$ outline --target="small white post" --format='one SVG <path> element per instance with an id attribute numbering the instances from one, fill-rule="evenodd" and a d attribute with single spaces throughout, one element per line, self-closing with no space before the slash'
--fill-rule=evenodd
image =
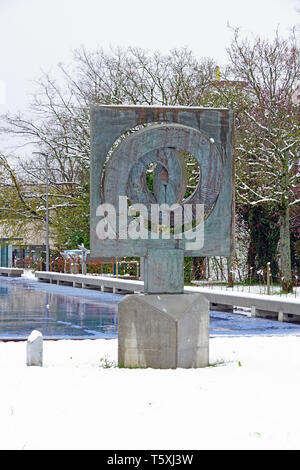
<path id="1" fill-rule="evenodd" d="M 284 315 L 283 311 L 279 311 L 278 314 L 278 321 L 283 322 L 284 320 Z"/>
<path id="2" fill-rule="evenodd" d="M 34 329 L 28 338 L 27 343 L 27 366 L 38 366 L 42 367 L 43 363 L 43 338 L 42 333 Z"/>

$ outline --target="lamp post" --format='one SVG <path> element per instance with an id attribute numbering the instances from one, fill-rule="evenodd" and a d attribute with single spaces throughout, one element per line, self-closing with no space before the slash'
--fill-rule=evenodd
<path id="1" fill-rule="evenodd" d="M 49 246 L 49 181 L 48 160 L 48 155 L 42 152 L 33 152 L 34 154 L 38 154 L 43 156 L 45 159 L 46 180 L 46 271 L 49 271 L 49 251 L 50 253 Z"/>

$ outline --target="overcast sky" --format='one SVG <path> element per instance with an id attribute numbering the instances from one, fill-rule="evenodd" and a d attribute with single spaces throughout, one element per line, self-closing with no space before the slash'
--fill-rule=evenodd
<path id="1" fill-rule="evenodd" d="M 245 33 L 257 33 L 271 38 L 279 24 L 281 35 L 287 35 L 290 27 L 300 22 L 296 7 L 300 7 L 300 0 L 126 0 L 0 0 L 0 46 L 1 50 L 0 73 L 0 114 L 8 110 L 24 109 L 34 88 L 34 80 L 40 76 L 42 70 L 54 69 L 57 63 L 71 61 L 71 49 L 84 45 L 89 48 L 117 46 L 138 46 L 152 50 L 158 49 L 164 51 L 180 46 L 188 46 L 199 56 L 209 56 L 215 58 L 221 65 L 226 62 L 225 47 L 229 45 L 232 35 L 226 24 L 240 26 Z"/>

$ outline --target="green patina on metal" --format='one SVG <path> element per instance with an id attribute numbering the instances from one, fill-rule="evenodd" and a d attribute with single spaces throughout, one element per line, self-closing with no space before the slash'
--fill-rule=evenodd
<path id="1" fill-rule="evenodd" d="M 91 258 L 110 256 L 145 256 L 145 291 L 149 293 L 154 292 L 183 292 L 183 256 L 203 256 L 218 255 L 229 256 L 232 250 L 234 201 L 233 192 L 233 161 L 232 134 L 233 112 L 225 109 L 170 107 L 110 106 L 94 106 L 91 110 Z M 189 242 L 188 233 L 184 232 L 181 240 L 175 237 L 176 230 L 171 230 L 169 239 L 153 235 L 149 224 L 149 237 L 145 239 L 121 238 L 119 231 L 119 196 L 127 196 L 131 204 L 141 203 L 150 211 L 151 204 L 177 204 L 181 207 L 203 205 L 204 211 L 203 242 L 200 247 Z M 97 215 L 97 207 L 104 203 L 110 203 L 115 207 L 117 216 L 116 238 L 98 239 L 96 228 L 101 217 Z M 184 199 L 187 184 L 185 154 L 192 155 L 200 166 L 199 181 L 194 191 L 188 198 Z M 147 166 L 156 164 L 153 179 L 153 192 L 147 187 L 146 178 Z M 192 227 L 200 223 L 192 212 Z M 132 129 L 136 129 L 126 137 L 119 138 Z M 137 129 L 142 124 L 147 127 Z"/>

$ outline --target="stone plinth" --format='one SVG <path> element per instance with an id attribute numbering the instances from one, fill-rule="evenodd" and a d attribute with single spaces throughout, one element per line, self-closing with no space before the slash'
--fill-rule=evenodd
<path id="1" fill-rule="evenodd" d="M 139 294 L 127 296 L 120 302 L 119 307 L 118 360 L 119 366 L 126 367 L 174 368 L 196 368 L 208 366 L 209 360 L 209 302 L 200 294 Z"/>
<path id="2" fill-rule="evenodd" d="M 28 338 L 27 343 L 27 366 L 42 366 L 43 364 L 43 338 L 42 334 L 38 331 L 34 329 Z"/>

